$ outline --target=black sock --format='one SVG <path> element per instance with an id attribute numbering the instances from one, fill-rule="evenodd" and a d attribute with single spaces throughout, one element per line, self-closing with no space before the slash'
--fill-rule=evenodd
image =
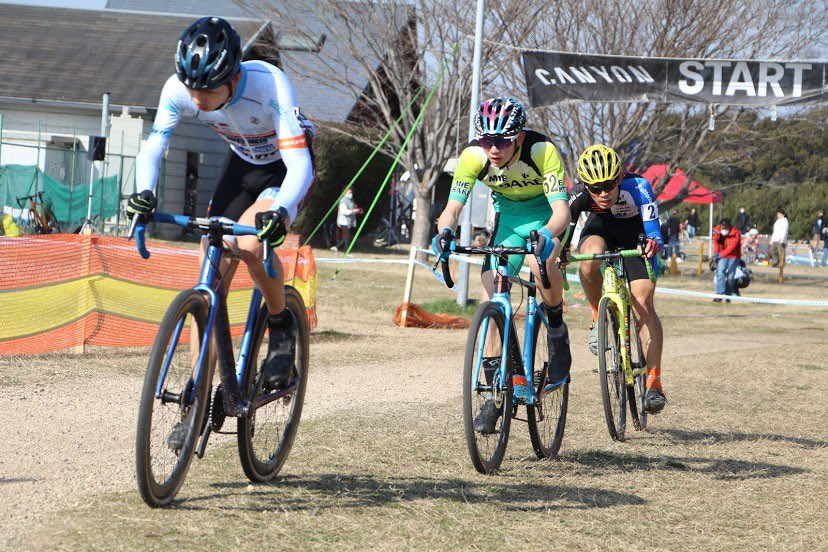
<path id="1" fill-rule="evenodd" d="M 563 314 L 563 300 L 559 304 L 553 307 L 550 307 L 543 302 L 542 305 L 546 311 L 550 328 L 556 328 L 560 327 L 563 323 L 562 312 Z"/>
<path id="2" fill-rule="evenodd" d="M 494 378 L 495 372 L 499 369 L 500 365 L 501 357 L 497 356 L 498 357 L 482 357 L 482 365 L 487 386 L 488 385 L 492 385 Z"/>
<path id="3" fill-rule="evenodd" d="M 267 321 L 269 327 L 275 329 L 287 329 L 291 327 L 292 322 L 290 312 L 285 308 L 281 313 L 277 314 L 269 314 Z"/>

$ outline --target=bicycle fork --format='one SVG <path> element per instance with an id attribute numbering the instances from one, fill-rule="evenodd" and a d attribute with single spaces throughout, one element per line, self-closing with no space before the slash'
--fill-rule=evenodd
<path id="1" fill-rule="evenodd" d="M 634 384 L 634 375 L 631 364 L 630 355 L 630 309 L 627 297 L 627 291 L 626 286 L 622 286 L 618 279 L 617 274 L 609 264 L 606 263 L 604 273 L 603 296 L 607 297 L 615 304 L 619 314 L 619 351 L 621 362 L 621 366 L 626 386 Z"/>

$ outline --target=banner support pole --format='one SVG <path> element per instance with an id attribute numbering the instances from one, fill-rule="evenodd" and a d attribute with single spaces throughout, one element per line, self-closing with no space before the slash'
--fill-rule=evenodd
<path id="1" fill-rule="evenodd" d="M 481 73 L 482 43 L 485 0 L 477 0 L 474 52 L 473 63 L 473 76 L 471 94 L 469 125 L 469 141 L 475 138 L 474 125 L 474 119 L 479 101 Z M 470 245 L 472 226 L 471 222 L 474 184 L 471 186 L 466 204 L 461 214 L 460 237 L 460 244 L 464 246 Z M 456 301 L 458 305 L 465 307 L 468 301 L 469 277 L 469 263 L 460 263 L 457 280 L 459 287 Z"/>

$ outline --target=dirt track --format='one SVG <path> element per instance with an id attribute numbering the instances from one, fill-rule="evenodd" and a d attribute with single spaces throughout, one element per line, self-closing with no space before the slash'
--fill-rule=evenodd
<path id="1" fill-rule="evenodd" d="M 64 354 L 0 360 L 0 373 L 3 377 L 4 421 L 0 429 L 0 549 L 5 541 L 19 543 L 25 534 L 36 530 L 43 518 L 83 508 L 87 501 L 108 492 L 134 492 L 134 428 L 145 356 L 142 352 L 99 351 L 83 358 Z M 349 291 L 346 283 L 321 282 L 319 330 L 334 335 L 312 346 L 312 369 L 304 417 L 309 420 L 343 409 L 361 408 L 381 412 L 383 403 L 440 403 L 459 396 L 458 385 L 434 385 L 438 382 L 456 380 L 466 334 L 462 331 L 401 330 L 391 325 L 388 305 L 363 311 L 346 302 Z M 740 329 L 718 333 L 704 327 L 708 320 L 682 317 L 690 302 L 671 302 L 679 308 L 664 311 L 665 327 L 672 330 L 663 362 L 669 386 L 669 367 L 709 361 L 715 353 L 732 360 L 732 353 L 760 349 L 772 341 L 781 347 L 801 343 L 810 349 L 824 342 L 825 318 L 804 332 L 752 333 L 749 318 L 761 310 L 733 305 L 727 317 L 715 322 L 718 327 L 736 327 Z M 583 323 L 570 323 L 574 354 L 573 376 L 576 381 L 590 380 L 594 359 L 585 352 L 586 331 Z M 395 296 L 400 288 L 396 281 L 376 288 L 379 295 Z M 576 310 L 569 317 L 579 321 L 585 314 Z"/>

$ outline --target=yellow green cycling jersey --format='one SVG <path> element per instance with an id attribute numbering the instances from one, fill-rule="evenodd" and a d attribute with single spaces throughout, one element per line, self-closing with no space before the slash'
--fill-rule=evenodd
<path id="1" fill-rule="evenodd" d="M 503 168 L 495 167 L 488 159 L 485 152 L 477 140 L 472 141 L 468 147 L 461 153 L 452 183 L 449 198 L 465 203 L 476 180 L 479 180 L 492 189 L 495 211 L 500 212 L 502 207 L 517 207 L 511 203 L 526 202 L 544 197 L 550 205 L 555 201 L 560 200 L 569 201 L 564 182 L 564 167 L 557 149 L 548 137 L 534 131 L 527 130 L 522 144 L 516 153 L 516 159 Z"/>

